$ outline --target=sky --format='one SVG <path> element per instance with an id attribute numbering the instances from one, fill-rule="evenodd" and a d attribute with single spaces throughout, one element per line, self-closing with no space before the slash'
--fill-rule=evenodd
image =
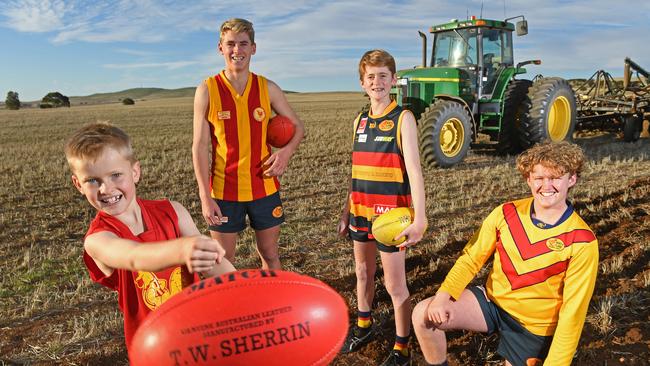
<path id="1" fill-rule="evenodd" d="M 571 78 L 589 78 L 596 70 L 603 69 L 615 76 L 622 76 L 625 56 L 650 70 L 650 0 L 605 0 L 581 1 L 559 0 L 394 0 L 388 1 L 366 0 L 284 0 L 280 1 L 242 0 L 155 1 L 151 0 L 95 1 L 33 0 L 0 0 L 0 92 L 3 99 L 8 91 L 18 92 L 21 101 L 39 100 L 49 92 L 56 91 L 68 96 L 80 96 L 139 87 L 179 88 L 196 86 L 204 79 L 219 72 L 224 66 L 223 58 L 217 51 L 218 31 L 222 22 L 232 17 L 246 18 L 253 22 L 256 33 L 257 52 L 252 59 L 251 70 L 274 81 L 285 90 L 304 92 L 327 91 L 360 91 L 357 63 L 365 50 L 384 48 L 396 58 L 398 69 L 411 68 L 421 63 L 421 41 L 417 31 L 427 32 L 430 26 L 473 15 L 497 21 L 523 14 L 528 22 L 529 35 L 515 38 L 515 62 L 541 58 L 542 65 L 527 65 L 529 79 L 538 74 Z"/>

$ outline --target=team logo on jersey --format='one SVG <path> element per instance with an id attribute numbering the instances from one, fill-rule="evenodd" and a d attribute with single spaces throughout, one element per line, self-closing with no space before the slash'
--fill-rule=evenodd
<path id="1" fill-rule="evenodd" d="M 273 209 L 272 214 L 272 216 L 276 218 L 278 218 L 282 217 L 283 213 L 283 209 L 282 206 L 277 206 Z"/>
<path id="2" fill-rule="evenodd" d="M 392 120 L 386 120 L 382 122 L 381 122 L 378 127 L 380 130 L 385 132 L 393 129 L 395 124 L 394 123 Z"/>
<path id="3" fill-rule="evenodd" d="M 549 238 L 546 242 L 546 246 L 550 249 L 554 251 L 562 251 L 565 247 L 564 243 L 561 239 L 557 238 Z"/>
<path id="4" fill-rule="evenodd" d="M 374 204 L 373 206 L 373 210 L 375 215 L 380 215 L 391 210 L 392 209 L 398 207 L 395 205 L 390 205 Z"/>
<path id="5" fill-rule="evenodd" d="M 230 119 L 230 111 L 219 111 L 217 114 L 218 119 L 223 120 Z"/>
<path id="6" fill-rule="evenodd" d="M 359 134 L 358 137 L 358 142 L 361 143 L 365 143 L 367 139 L 367 134 Z"/>
<path id="7" fill-rule="evenodd" d="M 392 136 L 376 136 L 374 140 L 376 142 L 390 142 L 396 137 Z"/>
<path id="8" fill-rule="evenodd" d="M 375 122 L 371 122 L 368 127 L 370 128 L 368 129 L 374 129 L 376 127 L 376 123 Z"/>
<path id="9" fill-rule="evenodd" d="M 362 118 L 359 123 L 357 130 L 357 133 L 363 133 L 365 130 L 367 122 L 367 118 Z"/>
<path id="10" fill-rule="evenodd" d="M 261 107 L 257 107 L 253 112 L 253 116 L 255 120 L 259 122 L 263 121 L 266 116 L 266 114 L 265 110 Z"/>

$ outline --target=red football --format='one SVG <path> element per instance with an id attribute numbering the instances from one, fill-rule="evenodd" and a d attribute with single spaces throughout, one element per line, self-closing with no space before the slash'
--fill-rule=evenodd
<path id="1" fill-rule="evenodd" d="M 267 141 L 272 147 L 280 148 L 286 145 L 292 138 L 295 132 L 295 126 L 287 116 L 277 115 L 270 119 L 267 128 Z"/>
<path id="2" fill-rule="evenodd" d="M 130 360 L 132 366 L 157 365 L 327 365 L 339 352 L 348 329 L 348 309 L 342 297 L 328 285 L 311 277 L 291 272 L 272 270 L 243 270 L 204 280 L 188 287 L 168 300 L 148 316 L 135 334 L 130 347 Z"/>

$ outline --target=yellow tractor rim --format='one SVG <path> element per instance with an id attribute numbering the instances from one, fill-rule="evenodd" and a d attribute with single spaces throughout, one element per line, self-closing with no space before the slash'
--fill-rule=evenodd
<path id="1" fill-rule="evenodd" d="M 548 134 L 552 141 L 560 141 L 565 139 L 569 131 L 570 124 L 572 115 L 569 100 L 563 96 L 559 96 L 552 103 L 548 116 Z"/>
<path id="2" fill-rule="evenodd" d="M 463 145 L 465 136 L 462 122 L 456 118 L 450 118 L 442 126 L 440 134 L 440 146 L 443 153 L 449 157 L 454 157 L 459 153 Z"/>

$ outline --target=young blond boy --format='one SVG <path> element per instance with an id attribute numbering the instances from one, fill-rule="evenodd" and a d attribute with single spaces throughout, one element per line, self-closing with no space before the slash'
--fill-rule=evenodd
<path id="1" fill-rule="evenodd" d="M 500 332 L 500 341 L 497 352 L 506 359 L 506 365 L 522 366 L 541 365 L 570 365 L 578 343 L 595 283 L 598 267 L 598 243 L 596 237 L 567 200 L 568 191 L 575 185 L 580 174 L 584 159 L 582 150 L 576 145 L 565 142 L 539 144 L 521 154 L 517 159 L 517 167 L 530 188 L 532 197 L 505 203 L 494 209 L 465 247 L 462 254 L 450 271 L 435 296 L 424 300 L 417 305 L 413 313 L 414 330 L 428 364 L 446 365 L 446 330 L 463 329 L 489 333 Z M 493 254 L 495 259 L 485 287 L 466 287 Z"/>
<path id="2" fill-rule="evenodd" d="M 251 57 L 256 53 L 253 24 L 247 20 L 235 18 L 222 23 L 218 50 L 224 56 L 225 68 L 220 73 L 203 81 L 197 88 L 194 101 L 194 135 L 192 148 L 194 169 L 199 191 L 203 216 L 209 226 L 210 234 L 225 248 L 227 260 L 234 261 L 237 234 L 246 228 L 246 216 L 255 232 L 258 252 L 264 269 L 280 269 L 278 242 L 281 224 L 284 220 L 282 204 L 279 194 L 279 182 L 277 178 L 283 174 L 291 157 L 304 135 L 304 126 L 288 103 L 283 92 L 277 84 L 249 70 Z M 295 134 L 286 146 L 272 153 L 270 146 L 266 143 L 266 129 L 272 112 L 288 117 L 295 124 Z M 210 165 L 208 149 L 213 157 Z"/>
<path id="3" fill-rule="evenodd" d="M 392 301 L 395 317 L 396 339 L 388 357 L 382 365 L 410 365 L 409 341 L 411 307 L 406 279 L 405 262 L 406 248 L 420 242 L 427 225 L 424 186 L 419 157 L 415 119 L 412 113 L 399 107 L 390 97 L 390 89 L 396 82 L 396 70 L 394 58 L 384 50 L 373 50 L 365 53 L 359 62 L 360 85 L 370 98 L 370 111 L 359 115 L 354 122 L 354 140 L 352 156 L 352 180 L 338 227 L 339 235 L 348 233 L 353 240 L 354 249 L 358 311 L 357 325 L 353 326 L 343 348 L 343 352 L 354 352 L 373 338 L 371 308 L 374 296 L 374 278 L 376 270 L 376 254 L 378 249 L 383 267 L 386 287 Z M 384 245 L 375 241 L 372 232 L 372 221 L 381 213 L 393 208 L 413 206 L 415 213 L 414 221 L 398 237 L 406 237 L 406 241 L 397 247 Z"/>
<path id="4" fill-rule="evenodd" d="M 129 137 L 120 129 L 107 123 L 94 123 L 81 128 L 70 137 L 65 146 L 65 154 L 72 173 L 72 183 L 97 211 L 84 240 L 84 261 L 93 280 L 118 292 L 119 306 L 124 315 L 124 330 L 127 349 L 136 330 L 145 317 L 173 295 L 195 281 L 195 272 L 208 277 L 236 270 L 224 257 L 225 251 L 217 242 L 200 234 L 189 213 L 180 203 L 166 200 L 153 201 L 140 199 L 136 195 L 136 184 L 140 178 L 140 165 L 135 157 Z"/>

